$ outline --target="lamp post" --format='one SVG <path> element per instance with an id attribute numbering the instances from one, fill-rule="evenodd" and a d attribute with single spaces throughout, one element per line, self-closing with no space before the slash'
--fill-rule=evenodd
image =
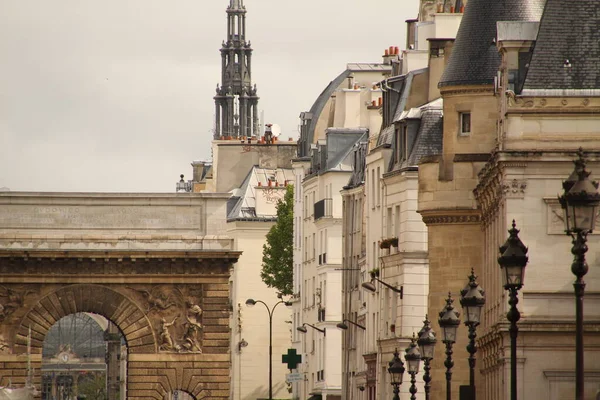
<path id="1" fill-rule="evenodd" d="M 446 396 L 447 400 L 451 400 L 451 384 L 452 374 L 451 370 L 455 363 L 452 360 L 452 353 L 453 355 L 452 347 L 456 340 L 457 329 L 460 324 L 460 313 L 455 310 L 453 304 L 454 301 L 451 296 L 451 293 L 449 292 L 445 307 L 439 314 L 439 318 L 438 322 L 442 331 L 442 341 L 446 346 L 446 358 L 444 365 L 446 368 Z"/>
<path id="2" fill-rule="evenodd" d="M 249 299 L 245 301 L 248 307 L 252 307 L 258 303 L 260 303 L 264 305 L 268 312 L 269 318 L 269 400 L 273 399 L 272 371 L 272 321 L 273 313 L 275 309 L 278 305 L 283 303 L 287 306 L 291 306 L 291 303 L 282 300 L 278 302 L 271 308 L 264 302 L 260 300 Z"/>
<path id="3" fill-rule="evenodd" d="M 425 399 L 429 400 L 430 396 L 429 395 L 431 385 L 430 364 L 431 360 L 433 360 L 435 345 L 437 341 L 435 334 L 431 327 L 431 323 L 426 315 L 423 326 L 418 335 L 419 337 L 417 341 L 424 364 L 424 372 L 423 377 L 424 383 Z"/>
<path id="4" fill-rule="evenodd" d="M 469 343 L 466 349 L 469 354 L 469 358 L 470 378 L 469 383 L 472 399 L 475 400 L 475 368 L 476 360 L 475 355 L 477 348 L 475 340 L 477 336 L 476 329 L 480 322 L 482 309 L 485 303 L 485 292 L 476 281 L 477 277 L 472 269 L 468 284 L 461 292 L 461 297 L 460 301 L 465 319 L 464 324 L 468 327 L 469 333 Z"/>
<path id="5" fill-rule="evenodd" d="M 598 193 L 598 183 L 589 179 L 590 172 L 586 171 L 586 165 L 582 147 L 578 152 L 578 159 L 574 161 L 575 167 L 573 172 L 563 184 L 564 193 L 559 199 L 565 215 L 566 233 L 571 236 L 573 245 L 571 252 L 574 256 L 574 260 L 571 266 L 571 270 L 576 277 L 574 284 L 574 289 L 576 300 L 576 366 L 575 370 L 576 380 L 576 400 L 584 400 L 584 356 L 583 333 L 583 301 L 585 286 L 583 278 L 588 273 L 588 266 L 585 259 L 585 254 L 588 249 L 586 243 L 588 234 L 594 230 L 600 199 L 600 193 Z"/>
<path id="6" fill-rule="evenodd" d="M 402 383 L 403 377 L 405 370 L 404 364 L 400 358 L 399 359 L 399 354 L 396 348 L 393 354 L 393 359 L 389 362 L 389 366 L 388 371 L 390 375 L 391 380 L 391 384 L 394 388 L 393 390 L 394 396 L 393 400 L 400 400 L 399 393 L 399 387 Z"/>
<path id="7" fill-rule="evenodd" d="M 336 324 L 336 327 L 343 330 L 347 330 L 349 328 L 347 324 L 344 322 L 347 322 L 363 330 L 366 330 L 366 327 L 347 319 L 344 319 L 343 322 Z"/>
<path id="8" fill-rule="evenodd" d="M 417 339 L 413 332 L 413 337 L 409 346 L 406 350 L 405 359 L 408 365 L 408 371 L 411 377 L 411 386 L 409 390 L 411 394 L 410 400 L 416 400 L 416 395 L 417 391 L 416 384 L 416 375 L 419 371 L 420 363 L 421 359 L 421 355 L 417 346 Z"/>
<path id="9" fill-rule="evenodd" d="M 499 248 L 500 252 L 500 256 L 498 259 L 502 272 L 504 287 L 509 293 L 509 301 L 510 309 L 507 314 L 507 318 L 510 322 L 511 352 L 511 400 L 517 400 L 517 341 L 518 330 L 517 323 L 521 317 L 517 307 L 518 299 L 518 290 L 523 286 L 524 278 L 524 270 L 528 260 L 527 253 L 528 249 L 522 242 L 518 236 L 519 230 L 517 230 L 515 221 L 513 220 L 507 241 Z"/>

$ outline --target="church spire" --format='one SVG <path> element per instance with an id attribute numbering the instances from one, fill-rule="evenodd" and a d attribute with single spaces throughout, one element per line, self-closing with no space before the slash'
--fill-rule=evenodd
<path id="1" fill-rule="evenodd" d="M 243 4 L 243 0 L 230 0 L 230 4 L 229 9 L 245 9 L 245 8 Z"/>
<path id="2" fill-rule="evenodd" d="M 221 84 L 217 86 L 215 99 L 216 115 L 214 138 L 216 139 L 222 136 L 245 137 L 258 135 L 258 99 L 256 85 L 252 85 L 251 72 L 251 60 L 252 50 L 250 42 L 246 40 L 246 9 L 242 0 L 231 0 L 227 10 L 227 39 L 223 42 L 221 50 L 222 64 Z"/>

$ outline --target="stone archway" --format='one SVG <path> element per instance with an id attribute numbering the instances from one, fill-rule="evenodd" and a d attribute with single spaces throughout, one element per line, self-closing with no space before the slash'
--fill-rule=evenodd
<path id="1" fill-rule="evenodd" d="M 27 378 L 27 358 L 28 336 L 31 327 L 31 351 L 30 364 L 33 371 L 33 384 L 40 389 L 43 341 L 50 328 L 63 317 L 79 312 L 98 314 L 113 322 L 124 335 L 128 348 L 126 382 L 128 400 L 148 399 L 165 400 L 176 390 L 185 391 L 196 399 L 227 399 L 229 394 L 229 294 L 228 275 L 232 260 L 239 255 L 220 254 L 213 258 L 190 258 L 190 252 L 170 253 L 167 259 L 148 252 L 143 253 L 143 261 L 137 261 L 140 257 L 132 251 L 128 254 L 101 252 L 102 261 L 96 253 L 73 253 L 38 251 L 33 259 L 32 250 L 26 253 L 11 253 L 11 257 L 0 257 L 0 385 L 24 385 Z"/>
<path id="2" fill-rule="evenodd" d="M 132 301 L 117 291 L 101 285 L 77 284 L 62 287 L 40 299 L 21 321 L 16 333 L 15 344 L 15 352 L 19 354 L 27 351 L 28 332 L 31 327 L 31 354 L 41 354 L 44 339 L 50 328 L 63 317 L 80 312 L 92 313 L 100 315 L 111 321 L 118 327 L 125 337 L 129 354 L 150 353 L 155 353 L 157 347 L 154 333 L 149 320 L 142 310 Z"/>
<path id="3" fill-rule="evenodd" d="M 23 386 L 27 379 L 27 350 L 28 332 L 31 325 L 31 366 L 34 371 L 33 384 L 40 388 L 40 369 L 44 336 L 53 324 L 62 317 L 80 311 L 102 315 L 119 327 L 127 342 L 127 400 L 154 399 L 163 400 L 176 389 L 188 392 L 196 399 L 227 399 L 229 395 L 229 271 L 240 256 L 225 229 L 228 194 L 180 194 L 22 193 L 0 193 L 0 385 Z"/>

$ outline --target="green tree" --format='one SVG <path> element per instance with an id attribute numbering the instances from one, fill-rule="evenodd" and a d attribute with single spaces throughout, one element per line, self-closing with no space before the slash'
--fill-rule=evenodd
<path id="1" fill-rule="evenodd" d="M 277 204 L 277 221 L 266 236 L 266 242 L 263 246 L 263 252 L 261 277 L 267 286 L 275 288 L 283 295 L 289 295 L 293 294 L 293 196 L 294 190 L 292 185 L 288 185 L 283 200 L 279 200 Z"/>
<path id="2" fill-rule="evenodd" d="M 104 374 L 92 374 L 94 375 L 89 375 L 83 379 L 83 381 L 78 384 L 78 398 L 83 398 L 87 400 L 106 400 L 106 380 Z"/>

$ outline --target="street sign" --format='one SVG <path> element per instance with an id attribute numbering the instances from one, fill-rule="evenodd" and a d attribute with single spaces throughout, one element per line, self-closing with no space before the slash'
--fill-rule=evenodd
<path id="1" fill-rule="evenodd" d="M 287 354 L 283 354 L 282 357 L 282 363 L 287 364 L 288 364 L 288 369 L 293 370 L 291 369 L 296 369 L 298 364 L 302 363 L 302 356 L 297 354 L 296 349 L 288 349 L 288 350 Z"/>
<path id="2" fill-rule="evenodd" d="M 303 381 L 304 379 L 304 375 L 305 374 L 296 372 L 297 373 L 291 373 L 286 375 L 286 382 L 290 383 Z"/>

